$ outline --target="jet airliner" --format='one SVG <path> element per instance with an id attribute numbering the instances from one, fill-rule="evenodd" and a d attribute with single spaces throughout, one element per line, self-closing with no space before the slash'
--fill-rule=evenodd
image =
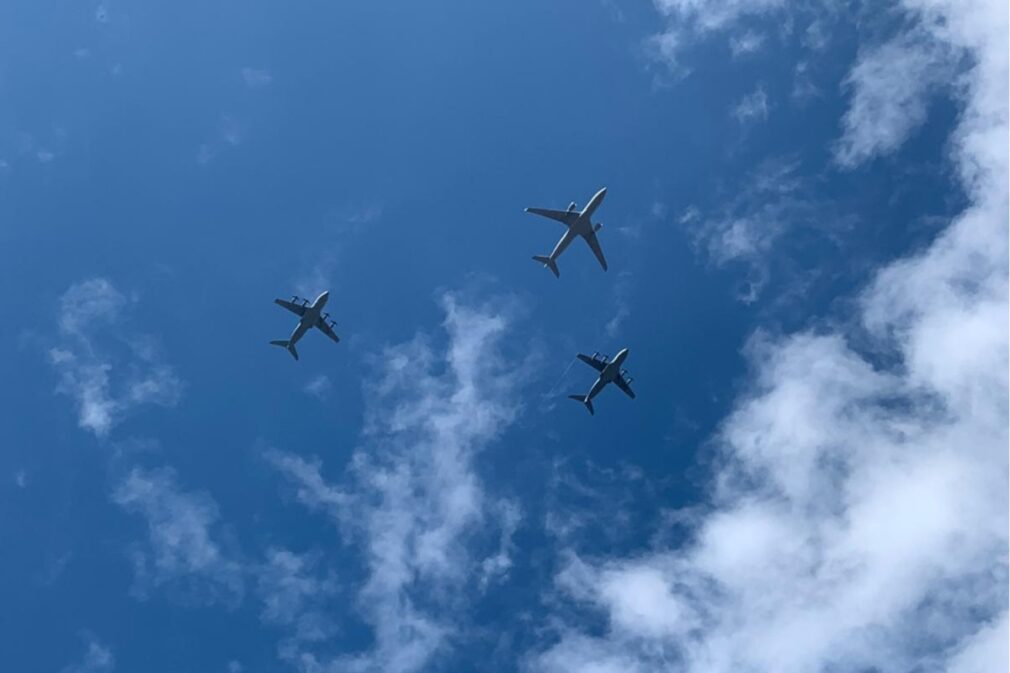
<path id="1" fill-rule="evenodd" d="M 332 329 L 337 323 L 329 319 L 329 313 L 322 313 L 329 297 L 329 292 L 324 290 L 313 302 L 293 296 L 291 301 L 280 299 L 275 299 L 275 303 L 292 312 L 301 318 L 288 340 L 272 340 L 270 344 L 286 348 L 296 360 L 300 359 L 295 346 L 308 330 L 314 327 L 318 329 L 335 342 L 339 342 L 339 338 Z"/>
<path id="2" fill-rule="evenodd" d="M 598 378 L 586 395 L 569 395 L 569 398 L 583 403 L 592 416 L 595 412 L 592 401 L 608 383 L 613 383 L 631 398 L 635 399 L 635 394 L 630 386 L 632 379 L 622 367 L 623 363 L 628 356 L 629 350 L 625 348 L 617 353 L 613 360 L 609 361 L 607 356 L 596 353 L 590 356 L 579 353 L 578 358 L 599 372 Z"/>
<path id="3" fill-rule="evenodd" d="M 539 215 L 559 222 L 566 226 L 566 230 L 549 256 L 534 256 L 533 259 L 548 268 L 556 277 L 560 276 L 556 260 L 576 237 L 581 236 L 589 246 L 603 269 L 607 271 L 607 263 L 605 259 L 596 234 L 603 226 L 599 223 L 591 223 L 591 217 L 603 200 L 607 192 L 606 188 L 601 188 L 591 199 L 584 209 L 579 211 L 576 203 L 572 201 L 567 210 L 563 211 L 539 208 L 525 208 L 526 212 Z"/>

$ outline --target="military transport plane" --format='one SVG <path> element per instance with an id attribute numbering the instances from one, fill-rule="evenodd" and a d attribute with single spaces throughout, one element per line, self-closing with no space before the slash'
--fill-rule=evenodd
<path id="1" fill-rule="evenodd" d="M 569 398 L 582 402 L 587 408 L 590 414 L 594 415 L 593 398 L 609 383 L 614 383 L 626 394 L 634 400 L 635 394 L 629 386 L 633 380 L 621 366 L 628 355 L 629 349 L 625 348 L 618 352 L 613 361 L 608 361 L 608 356 L 597 353 L 590 356 L 579 353 L 577 357 L 598 371 L 599 376 L 587 395 L 570 395 Z"/>
<path id="2" fill-rule="evenodd" d="M 300 316 L 300 321 L 288 340 L 272 340 L 271 344 L 286 348 L 297 361 L 299 357 L 295 345 L 307 331 L 314 327 L 318 329 L 335 342 L 339 342 L 339 338 L 332 329 L 337 323 L 329 319 L 329 314 L 321 312 L 328 300 L 329 292 L 324 290 L 310 305 L 308 300 L 293 296 L 291 301 L 280 299 L 275 299 L 275 303 Z"/>
<path id="3" fill-rule="evenodd" d="M 565 232 L 549 256 L 533 256 L 534 260 L 541 263 L 557 277 L 560 276 L 556 261 L 561 254 L 577 236 L 581 236 L 589 246 L 604 270 L 608 268 L 596 234 L 602 227 L 602 223 L 591 223 L 591 217 L 606 195 L 607 189 L 602 187 L 591 199 L 584 209 L 579 211 L 575 202 L 571 203 L 566 211 L 561 211 L 538 208 L 526 208 L 525 211 L 555 220 L 567 226 Z"/>

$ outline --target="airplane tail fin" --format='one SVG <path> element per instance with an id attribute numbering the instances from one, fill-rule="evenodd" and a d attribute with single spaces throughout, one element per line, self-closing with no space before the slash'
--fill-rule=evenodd
<path id="1" fill-rule="evenodd" d="M 558 278 L 560 277 L 559 270 L 554 260 L 549 257 L 541 256 L 533 256 L 534 260 L 542 264 L 547 268 L 549 268 L 554 275 Z"/>
<path id="2" fill-rule="evenodd" d="M 288 340 L 272 340 L 270 344 L 286 348 L 291 354 L 297 362 L 299 358 L 298 354 L 293 344 Z"/>
<path id="3" fill-rule="evenodd" d="M 583 395 L 568 395 L 569 398 L 583 403 L 591 415 L 595 415 L 594 408 L 591 400 L 587 396 Z"/>

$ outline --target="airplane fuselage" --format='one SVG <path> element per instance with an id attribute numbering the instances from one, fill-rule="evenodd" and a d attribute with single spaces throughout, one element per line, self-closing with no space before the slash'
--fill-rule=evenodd
<path id="1" fill-rule="evenodd" d="M 311 305 L 307 306 L 305 312 L 301 317 L 289 340 L 292 345 L 296 344 L 305 333 L 317 323 L 328 300 L 329 292 L 325 290 L 313 301 Z"/>
<path id="2" fill-rule="evenodd" d="M 607 382 L 611 382 L 617 379 L 620 374 L 621 368 L 628 355 L 628 349 L 626 348 L 618 352 L 612 361 L 605 366 L 599 377 Z"/>
<path id="3" fill-rule="evenodd" d="M 621 368 L 628 355 L 628 349 L 626 348 L 618 352 L 614 359 L 606 365 L 595 382 L 587 395 L 587 399 L 591 400 L 608 384 L 613 382 L 619 378 L 621 374 Z"/>
<path id="4" fill-rule="evenodd" d="M 552 261 L 556 260 L 560 255 L 577 236 L 586 238 L 598 228 L 591 220 L 593 214 L 602 202 L 606 194 L 606 188 L 602 188 L 591 198 L 589 202 L 572 222 L 568 224 L 568 228 L 556 245 L 549 257 Z"/>

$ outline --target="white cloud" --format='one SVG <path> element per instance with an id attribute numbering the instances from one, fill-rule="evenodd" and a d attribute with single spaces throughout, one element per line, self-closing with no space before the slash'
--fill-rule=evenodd
<path id="1" fill-rule="evenodd" d="M 174 471 L 167 469 L 148 471 L 134 467 L 112 494 L 113 501 L 128 511 L 141 515 L 147 523 L 148 543 L 146 551 L 137 549 L 134 555 L 135 569 L 137 574 L 135 592 L 144 597 L 150 587 L 167 587 L 178 598 L 188 602 L 211 603 L 219 601 L 234 605 L 241 600 L 244 589 L 244 569 L 240 562 L 230 557 L 215 534 L 219 516 L 216 504 L 207 494 L 181 491 L 177 485 Z"/>
<path id="2" fill-rule="evenodd" d="M 1010 657 L 1008 657 L 1007 634 L 1009 629 L 1007 614 L 1003 613 L 1002 617 L 983 627 L 971 637 L 965 641 L 948 662 L 948 673 L 985 673 L 1006 671 L 1010 666 Z"/>
<path id="3" fill-rule="evenodd" d="M 761 14 L 780 8 L 784 4 L 784 0 L 655 0 L 655 4 L 660 12 L 679 25 L 683 25 L 697 32 L 710 32 L 724 29 L 743 17 Z"/>
<path id="4" fill-rule="evenodd" d="M 220 118 L 215 136 L 207 142 L 201 144 L 198 148 L 196 156 L 197 164 L 206 165 L 212 161 L 224 150 L 240 146 L 247 135 L 248 127 L 232 116 L 223 113 Z"/>
<path id="5" fill-rule="evenodd" d="M 515 546 L 512 539 L 522 518 L 522 510 L 518 502 L 511 500 L 501 500 L 494 509 L 500 528 L 499 551 L 481 561 L 481 576 L 480 583 L 483 588 L 493 581 L 499 581 L 507 577 L 512 565 L 512 558 Z"/>
<path id="6" fill-rule="evenodd" d="M 513 373 L 498 351 L 509 321 L 497 306 L 467 307 L 450 295 L 443 298 L 449 342 L 444 356 L 422 335 L 405 344 L 388 348 L 378 362 L 380 373 L 366 388 L 368 402 L 367 447 L 355 453 L 345 486 L 332 486 L 321 477 L 319 462 L 274 451 L 266 456 L 296 487 L 298 500 L 333 517 L 345 535 L 361 547 L 368 578 L 356 593 L 357 606 L 374 631 L 374 646 L 367 653 L 330 658 L 303 648 L 298 659 L 307 671 L 383 671 L 403 673 L 425 669 L 436 654 L 449 646 L 449 639 L 458 629 L 459 608 L 467 602 L 466 586 L 507 572 L 511 531 L 517 523 L 518 511 L 507 505 L 490 506 L 473 465 L 474 454 L 495 438 L 514 416 Z M 499 520 L 501 532 L 496 553 L 480 561 L 476 556 L 477 543 Z"/>
<path id="7" fill-rule="evenodd" d="M 767 94 L 763 86 L 759 84 L 754 91 L 742 98 L 734 107 L 732 113 L 739 123 L 746 124 L 753 122 L 762 122 L 767 120 L 769 112 L 769 104 Z"/>
<path id="8" fill-rule="evenodd" d="M 819 97 L 822 93 L 820 89 L 815 85 L 811 76 L 810 65 L 807 61 L 796 63 L 794 70 L 793 87 L 791 93 L 791 97 L 794 102 L 801 105 L 814 98 Z"/>
<path id="9" fill-rule="evenodd" d="M 72 285 L 61 298 L 59 324 L 62 342 L 49 350 L 49 361 L 61 377 L 56 391 L 71 396 L 78 404 L 78 424 L 101 438 L 135 408 L 147 404 L 174 406 L 181 395 L 183 386 L 170 366 L 163 362 L 150 337 L 132 332 L 123 314 L 132 302 L 120 292 L 106 279 L 96 278 Z"/>
<path id="10" fill-rule="evenodd" d="M 610 339 L 617 338 L 624 323 L 631 316 L 631 310 L 629 305 L 632 286 L 632 274 L 628 271 L 621 271 L 618 275 L 612 291 L 612 300 L 614 307 L 614 312 L 611 318 L 604 324 L 604 333 Z"/>
<path id="11" fill-rule="evenodd" d="M 241 70 L 242 77 L 246 85 L 250 88 L 262 88 L 272 83 L 273 78 L 269 70 L 246 67 Z"/>
<path id="12" fill-rule="evenodd" d="M 338 520 L 350 503 L 350 496 L 344 493 L 341 489 L 326 482 L 321 473 L 321 461 L 317 458 L 305 459 L 297 455 L 276 451 L 267 451 L 264 456 L 269 463 L 295 485 L 297 500 L 311 509 L 322 510 Z"/>
<path id="13" fill-rule="evenodd" d="M 654 4 L 667 21 L 667 30 L 652 38 L 649 44 L 656 59 L 666 64 L 673 73 L 683 73 L 686 69 L 680 61 L 681 52 L 690 44 L 710 34 L 728 31 L 744 18 L 767 15 L 779 12 L 785 4 L 784 0 L 654 0 Z M 733 37 L 731 48 L 737 56 L 752 52 L 761 47 L 761 38 L 754 31 L 747 30 Z"/>
<path id="14" fill-rule="evenodd" d="M 776 339 L 758 336 L 749 350 L 756 378 L 721 427 L 709 509 L 689 514 L 689 535 L 677 546 L 662 544 L 632 557 L 584 558 L 575 552 L 557 579 L 558 589 L 578 605 L 606 616 L 604 629 L 591 634 L 570 620 L 559 623 L 556 644 L 530 659 L 530 668 L 542 671 L 735 671 L 774 672 L 906 670 L 1001 671 L 1007 667 L 1008 422 L 1007 157 L 1007 6 L 1005 2 L 923 2 L 907 2 L 921 26 L 951 47 L 969 49 L 975 63 L 966 78 L 962 114 L 951 144 L 971 204 L 928 249 L 884 268 L 861 295 L 858 312 L 866 331 L 807 331 Z"/>
<path id="15" fill-rule="evenodd" d="M 335 631 L 335 624 L 327 615 L 325 602 L 337 592 L 336 579 L 329 574 L 319 578 L 314 574 L 319 555 L 299 555 L 287 550 L 277 548 L 268 550 L 265 561 L 257 570 L 257 592 L 263 604 L 261 618 L 268 623 L 285 627 L 291 631 L 291 638 L 282 645 L 282 654 L 296 647 L 298 642 L 316 642 L 330 637 Z"/>
<path id="16" fill-rule="evenodd" d="M 926 120 L 929 97 L 940 84 L 950 78 L 951 55 L 948 43 L 932 37 L 925 29 L 903 34 L 882 45 L 861 52 L 845 81 L 845 85 L 851 92 L 850 105 L 842 121 L 843 133 L 835 148 L 835 159 L 842 167 L 852 167 L 875 156 L 888 154 L 900 146 L 912 132 Z"/>
<path id="17" fill-rule="evenodd" d="M 818 230 L 821 235 L 831 235 L 834 224 L 833 215 L 826 212 L 826 207 L 811 200 L 808 182 L 799 176 L 800 164 L 791 158 L 764 161 L 722 206 L 720 211 L 704 218 L 696 208 L 689 208 L 680 221 L 692 232 L 695 245 L 715 264 L 721 266 L 733 264 L 743 265 L 747 270 L 747 278 L 738 290 L 738 299 L 750 304 L 759 297 L 771 274 L 770 257 L 780 239 L 791 229 L 805 227 Z"/>
<path id="18" fill-rule="evenodd" d="M 303 390 L 308 394 L 319 399 L 325 398 L 332 387 L 329 377 L 321 374 L 313 378 L 304 386 Z"/>
<path id="19" fill-rule="evenodd" d="M 88 638 L 87 649 L 82 661 L 80 663 L 63 668 L 61 673 L 111 673 L 115 668 L 115 659 L 111 651 L 93 638 Z"/>
<path id="20" fill-rule="evenodd" d="M 761 50 L 765 42 L 765 36 L 752 30 L 748 30 L 737 36 L 731 38 L 729 43 L 731 52 L 734 58 L 739 58 L 753 54 Z"/>

